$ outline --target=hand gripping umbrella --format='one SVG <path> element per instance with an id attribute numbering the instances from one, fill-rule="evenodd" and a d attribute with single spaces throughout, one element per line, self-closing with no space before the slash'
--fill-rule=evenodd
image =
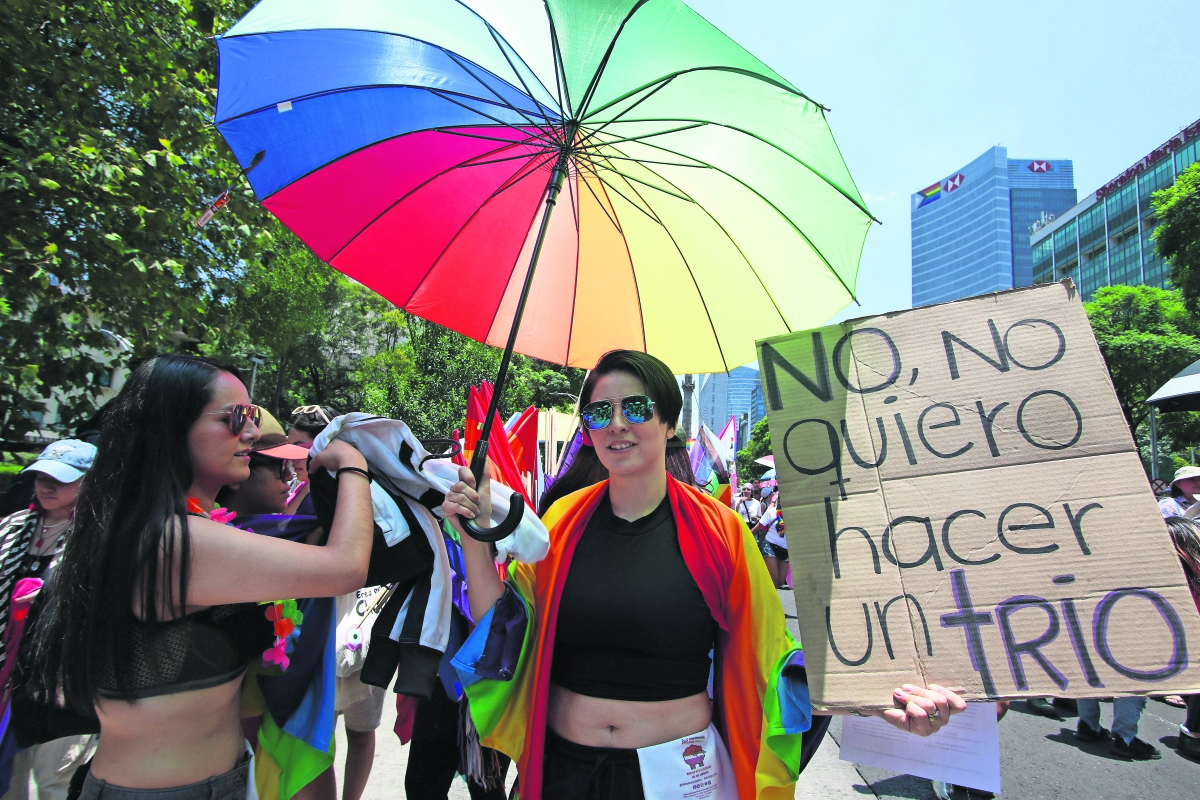
<path id="1" fill-rule="evenodd" d="M 261 203 L 328 263 L 412 313 L 506 350 L 472 470 L 480 476 L 493 420 L 513 351 L 566 365 L 591 366 L 605 350 L 624 348 L 653 352 L 681 372 L 721 372 L 754 359 L 754 340 L 820 324 L 851 301 L 862 247 L 871 218 L 829 131 L 822 107 L 677 0 L 264 0 L 220 38 L 216 126 L 242 165 L 266 151 L 248 178 Z M 477 539 L 507 536 L 504 524 L 489 532 L 470 526 Z"/>

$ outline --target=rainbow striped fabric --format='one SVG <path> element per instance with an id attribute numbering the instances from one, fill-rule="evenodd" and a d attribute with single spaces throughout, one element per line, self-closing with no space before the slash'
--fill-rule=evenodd
<path id="1" fill-rule="evenodd" d="M 731 754 L 739 797 L 775 800 L 793 797 L 802 757 L 802 729 L 808 728 L 808 718 L 800 726 L 781 702 L 781 672 L 801 651 L 786 627 L 783 609 L 753 539 L 740 517 L 717 501 L 668 477 L 668 494 L 676 520 L 683 557 L 720 628 L 715 655 L 713 719 Z M 525 603 L 530 619 L 513 681 L 481 680 L 463 682 L 482 743 L 508 754 L 517 763 L 521 800 L 542 800 L 542 758 L 546 727 L 548 691 L 558 605 L 576 544 L 607 487 L 606 481 L 563 498 L 544 517 L 552 539 L 549 556 L 537 564 L 514 564 L 509 581 Z"/>

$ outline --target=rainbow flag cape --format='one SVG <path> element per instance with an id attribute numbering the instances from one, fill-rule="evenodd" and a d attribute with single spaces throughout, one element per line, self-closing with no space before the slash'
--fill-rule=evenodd
<path id="1" fill-rule="evenodd" d="M 739 797 L 763 800 L 792 799 L 802 762 L 802 734 L 812 722 L 806 686 L 797 697 L 796 688 L 780 676 L 786 666 L 803 663 L 800 648 L 787 629 L 783 609 L 745 523 L 730 508 L 668 476 L 668 493 L 677 524 L 682 555 L 719 626 L 714 663 L 714 722 L 730 751 Z M 542 765 L 550 674 L 558 606 L 576 544 L 607 487 L 606 481 L 562 498 L 545 514 L 551 540 L 550 554 L 538 564 L 514 564 L 508 582 L 525 604 L 529 619 L 519 659 L 512 681 L 484 679 L 463 682 L 473 719 L 483 744 L 506 753 L 517 763 L 521 800 L 541 800 Z M 476 631 L 487 627 L 483 619 Z"/>

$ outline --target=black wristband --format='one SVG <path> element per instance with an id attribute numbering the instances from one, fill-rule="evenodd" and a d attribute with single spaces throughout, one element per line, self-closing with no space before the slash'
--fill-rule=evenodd
<path id="1" fill-rule="evenodd" d="M 344 472 L 350 472 L 359 474 L 366 478 L 370 481 L 371 479 L 367 470 L 352 466 L 347 466 L 339 469 L 335 472 L 335 477 L 340 479 L 340 475 Z"/>

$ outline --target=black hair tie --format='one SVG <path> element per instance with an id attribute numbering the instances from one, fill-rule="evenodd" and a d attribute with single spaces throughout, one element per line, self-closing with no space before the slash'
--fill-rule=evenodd
<path id="1" fill-rule="evenodd" d="M 370 481 L 371 479 L 370 475 L 368 471 L 354 466 L 347 466 L 336 470 L 335 477 L 340 479 L 340 475 L 344 472 L 351 472 L 359 474 L 366 478 Z"/>

